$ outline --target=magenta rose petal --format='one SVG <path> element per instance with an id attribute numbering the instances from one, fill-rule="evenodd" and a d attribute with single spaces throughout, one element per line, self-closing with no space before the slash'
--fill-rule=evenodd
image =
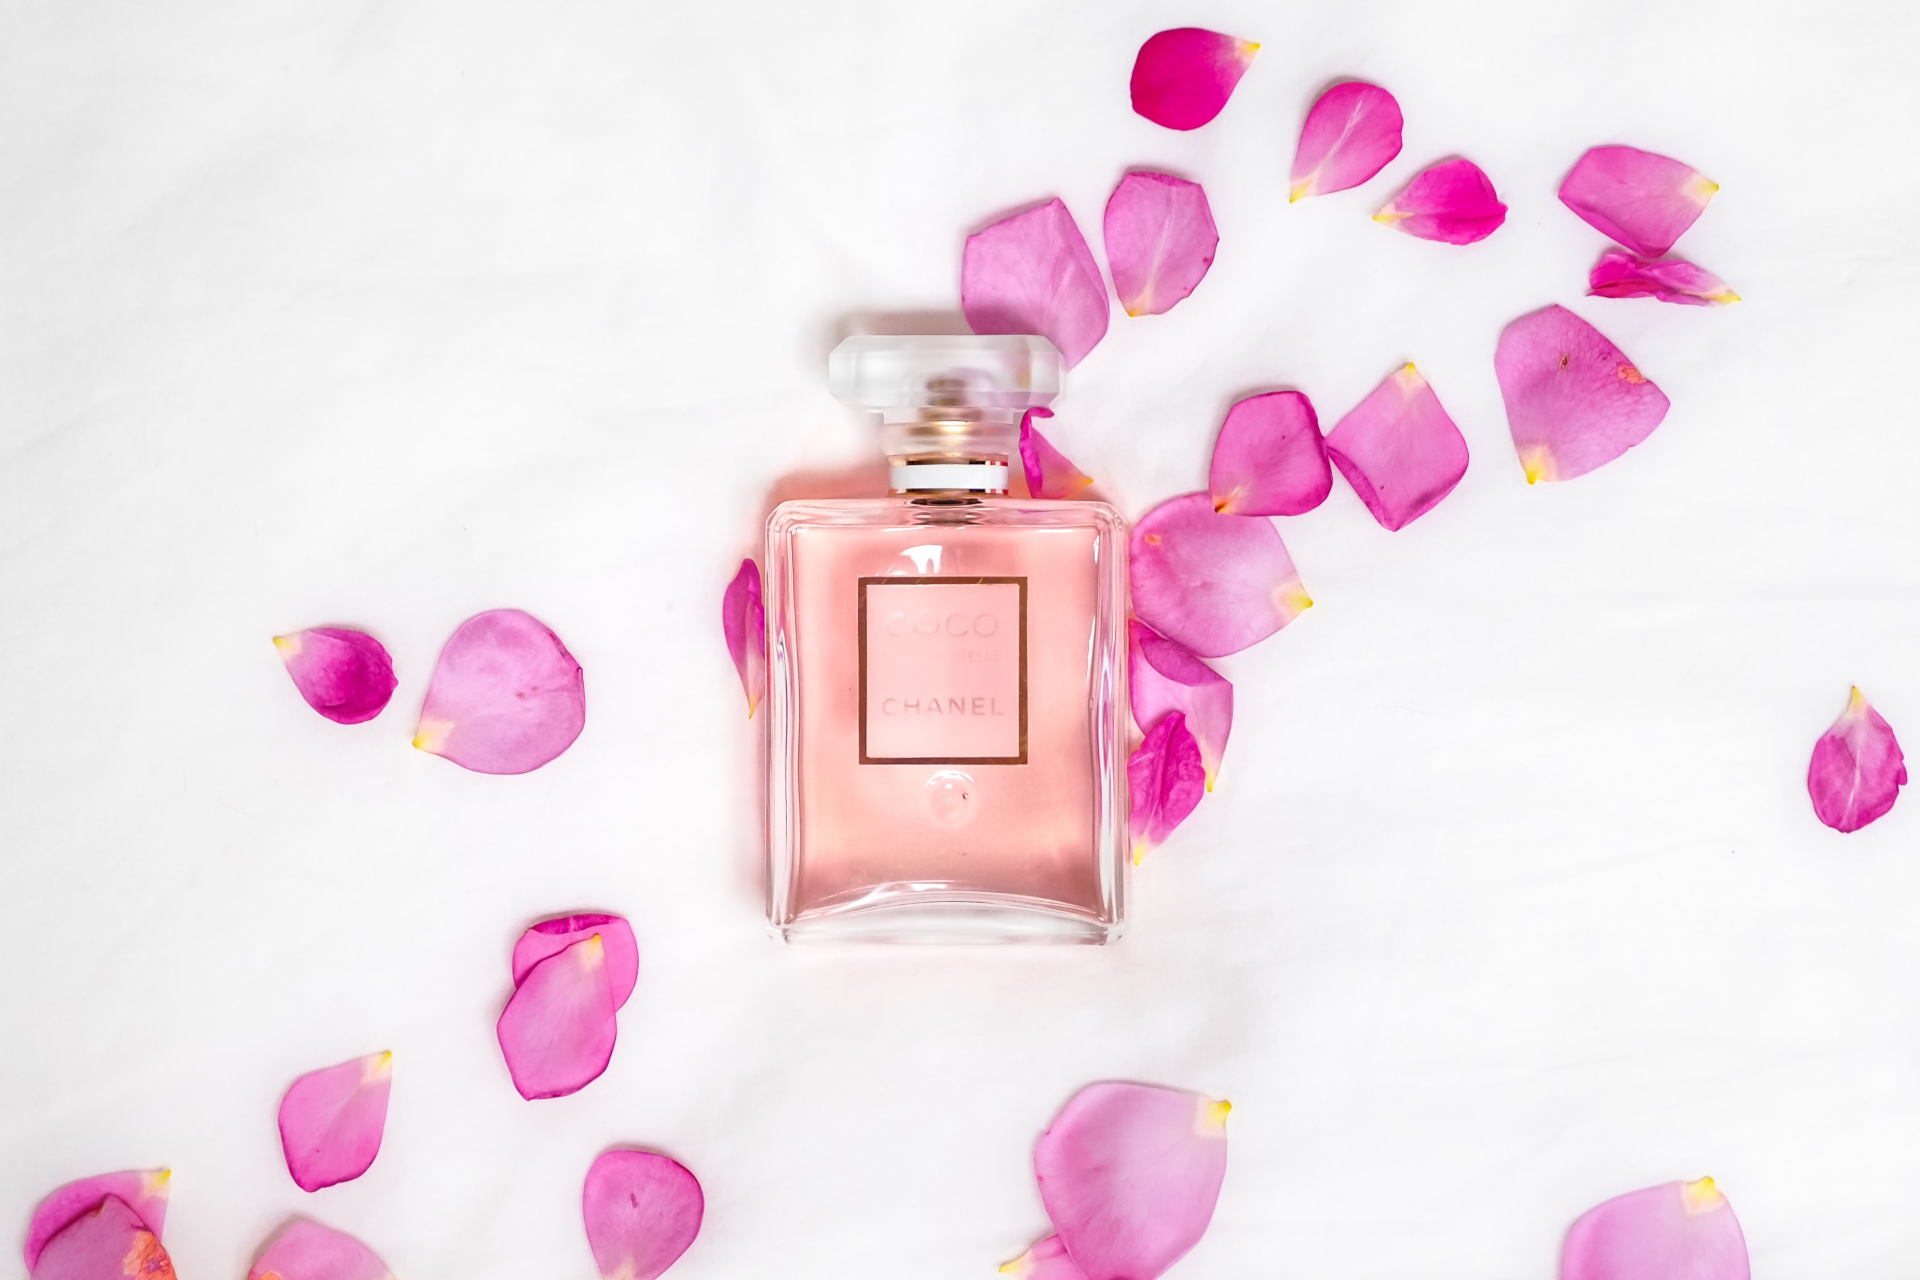
<path id="1" fill-rule="evenodd" d="M 1577 1219 L 1564 1242 L 1559 1280 L 1750 1280 L 1749 1262 L 1745 1241 L 1730 1204 L 1708 1177 L 1692 1183 L 1675 1182 L 1630 1193 L 1601 1204 Z"/>
<path id="2" fill-rule="evenodd" d="M 1581 157 L 1560 187 L 1559 199 L 1589 224 L 1643 256 L 1663 256 L 1700 215 L 1719 186 L 1691 167 L 1671 158 L 1625 146 L 1593 147 Z"/>
<path id="3" fill-rule="evenodd" d="M 389 653 L 379 641 L 362 631 L 322 626 L 275 637 L 273 641 L 294 684 L 308 704 L 323 716 L 340 724 L 358 724 L 376 717 L 389 701 L 397 683 Z"/>
<path id="4" fill-rule="evenodd" d="M 1030 495 L 1037 498 L 1061 499 L 1070 498 L 1093 482 L 1076 467 L 1032 426 L 1034 416 L 1052 417 L 1052 410 L 1036 407 L 1026 410 L 1020 422 L 1019 451 Z"/>
<path id="5" fill-rule="evenodd" d="M 1130 835 L 1135 866 L 1164 842 L 1197 805 L 1206 790 L 1206 774 L 1198 744 L 1186 725 L 1184 713 L 1173 711 L 1162 717 L 1129 758 Z"/>
<path id="6" fill-rule="evenodd" d="M 1399 154 L 1402 146 L 1402 113 L 1392 94 L 1377 85 L 1355 81 L 1331 86 L 1312 106 L 1304 123 L 1292 169 L 1290 201 L 1345 190 L 1367 182 Z"/>
<path id="7" fill-rule="evenodd" d="M 1615 345 L 1575 314 L 1557 304 L 1514 320 L 1501 334 L 1495 354 L 1495 368 L 1515 446 L 1529 483 L 1573 479 L 1615 459 L 1648 437 L 1668 412 L 1669 400 Z"/>
<path id="8" fill-rule="evenodd" d="M 571 745 L 585 725 L 584 673 L 557 635 L 534 617 L 519 610 L 503 609 L 485 612 L 464 622 L 443 648 L 424 702 L 413 745 L 473 771 L 491 774 L 522 774 L 552 761 Z"/>
<path id="9" fill-rule="evenodd" d="M 1821 822 L 1840 832 L 1854 832 L 1889 812 L 1908 779 L 1902 751 L 1888 722 L 1853 688 L 1845 711 L 1815 744 L 1806 781 L 1815 811 Z"/>
<path id="10" fill-rule="evenodd" d="M 1065 204 L 1056 197 L 1043 205 L 1000 220 L 967 238 L 962 263 L 962 308 L 968 324 L 977 334 L 1038 334 L 1046 337 L 1059 349 L 1068 367 L 1078 363 L 1106 334 L 1110 307 L 1105 285 L 1091 253 Z"/>
<path id="11" fill-rule="evenodd" d="M 175 1280 L 175 1270 L 158 1237 L 132 1208 L 116 1196 L 110 1195 L 76 1217 L 44 1243 L 30 1272 L 31 1280 L 120 1280 L 124 1277 L 137 1277 L 141 1280 Z"/>
<path id="12" fill-rule="evenodd" d="M 616 1007 L 604 939 L 597 933 L 536 964 L 517 987 L 497 1023 L 497 1037 L 516 1089 L 529 1100 L 567 1096 L 600 1077 L 610 1062 L 617 1036 Z"/>
<path id="13" fill-rule="evenodd" d="M 723 631 L 728 648 L 745 692 L 750 719 L 767 690 L 766 643 L 761 574 L 753 559 L 745 559 L 724 593 L 722 611 Z"/>
<path id="14" fill-rule="evenodd" d="M 310 1192 L 360 1177 L 370 1166 L 381 1147 L 391 1088 L 392 1053 L 383 1051 L 302 1075 L 288 1090 L 280 1105 L 278 1123 L 288 1171 L 297 1185 Z"/>
<path id="15" fill-rule="evenodd" d="M 1740 301 L 1740 297 L 1718 276 L 1683 259 L 1673 258 L 1652 259 L 1610 248 L 1589 272 L 1590 295 L 1613 298 L 1653 297 L 1661 301 L 1685 305 L 1718 306 Z"/>
<path id="16" fill-rule="evenodd" d="M 1013 1280 L 1086 1280 L 1085 1274 L 1066 1251 L 1065 1245 L 1057 1235 L 1050 1235 L 1037 1242 L 1018 1257 L 998 1267 L 999 1273 Z"/>
<path id="17" fill-rule="evenodd" d="M 1063 1245 L 1088 1280 L 1155 1280 L 1190 1250 L 1207 1230 L 1224 1177 L 1227 1157 L 1226 1119 L 1230 1104 L 1184 1090 L 1130 1083 L 1108 1082 L 1087 1086 L 1073 1097 L 1035 1147 L 1035 1167 L 1043 1202 Z"/>
<path id="18" fill-rule="evenodd" d="M 1325 441 L 1328 454 L 1379 524 L 1396 531 L 1431 509 L 1452 491 L 1466 472 L 1469 458 L 1466 442 L 1429 385 L 1412 364 L 1406 364 L 1339 421 Z"/>
<path id="19" fill-rule="evenodd" d="M 1312 604 L 1276 529 L 1268 519 L 1216 513 L 1211 495 L 1197 492 L 1165 501 L 1137 521 L 1130 539 L 1130 576 L 1135 614 L 1162 635 L 1171 637 L 1203 657 L 1218 657 L 1240 651 L 1278 631 Z"/>
<path id="20" fill-rule="evenodd" d="M 516 942 L 511 959 L 513 983 L 517 988 L 538 963 L 598 933 L 605 948 L 609 985 L 616 1008 L 624 1006 L 636 985 L 638 965 L 637 944 L 630 923 L 620 916 L 601 913 L 587 913 L 542 921 L 527 929 Z"/>
<path id="21" fill-rule="evenodd" d="M 1406 188 L 1375 215 L 1375 219 L 1416 237 L 1457 245 L 1471 244 L 1484 239 L 1503 225 L 1508 207 L 1500 201 L 1487 174 L 1469 160 L 1458 157 L 1432 166 L 1415 177 Z"/>
<path id="22" fill-rule="evenodd" d="M 290 1223 L 275 1235 L 248 1274 L 247 1280 L 393 1280 L 391 1269 L 369 1248 L 353 1237 L 311 1221 L 297 1220 Z"/>
<path id="23" fill-rule="evenodd" d="M 1125 174 L 1106 204 L 1103 231 L 1108 264 L 1121 305 L 1131 318 L 1163 313 L 1190 294 L 1206 274 L 1213 261 L 1219 236 L 1201 185 L 1163 173 L 1138 171 Z"/>
<path id="24" fill-rule="evenodd" d="M 124 1171 L 90 1177 L 63 1185 L 43 1198 L 32 1213 L 23 1250 L 26 1266 L 32 1272 L 40 1252 L 49 1239 L 79 1217 L 92 1211 L 108 1196 L 117 1197 L 156 1238 L 162 1237 L 170 1192 L 170 1170 Z"/>
<path id="25" fill-rule="evenodd" d="M 1296 390 L 1260 394 L 1239 401 L 1230 408 L 1214 446 L 1208 483 L 1216 512 L 1247 516 L 1296 515 L 1314 509 L 1328 496 L 1332 482 L 1315 411 L 1306 396 Z"/>
<path id="26" fill-rule="evenodd" d="M 1138 619 L 1129 619 L 1129 696 L 1132 716 L 1143 733 L 1149 733 L 1169 714 L 1180 713 L 1200 752 L 1207 790 L 1211 792 L 1232 727 L 1233 691 L 1231 683 L 1178 642 L 1160 635 Z"/>
<path id="27" fill-rule="evenodd" d="M 698 1179 L 681 1164 L 663 1155 L 636 1150 L 615 1150 L 602 1153 L 591 1165 L 583 1187 L 583 1218 L 590 1247 L 604 1280 L 653 1280 L 669 1269 L 698 1236 L 704 1212 L 704 1198 Z"/>
<path id="28" fill-rule="evenodd" d="M 1173 130 L 1192 130 L 1209 122 L 1221 112 L 1259 48 L 1258 44 L 1201 28 L 1181 28 L 1158 32 L 1141 45 L 1129 82 L 1133 109 L 1144 118 Z"/>

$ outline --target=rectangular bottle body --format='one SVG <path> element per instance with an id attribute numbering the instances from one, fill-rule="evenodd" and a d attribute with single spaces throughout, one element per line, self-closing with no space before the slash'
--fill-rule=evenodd
<path id="1" fill-rule="evenodd" d="M 1106 504 L 1001 498 L 904 498 L 795 502 L 779 507 L 769 521 L 767 602 L 771 717 L 768 908 L 771 925 L 785 937 L 833 936 L 926 941 L 1025 940 L 1103 942 L 1118 934 L 1125 907 L 1125 530 Z"/>

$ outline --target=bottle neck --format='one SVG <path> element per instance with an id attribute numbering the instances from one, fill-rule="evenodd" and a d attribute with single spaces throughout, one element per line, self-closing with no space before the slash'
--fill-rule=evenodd
<path id="1" fill-rule="evenodd" d="M 890 491 L 896 495 L 908 494 L 961 493 L 976 495 L 1003 496 L 1008 492 L 1009 476 L 1008 460 L 1002 456 L 919 455 L 890 457 Z"/>
<path id="2" fill-rule="evenodd" d="M 881 443 L 890 461 L 890 489 L 895 494 L 934 494 L 1005 495 L 1009 488 L 1009 459 L 1018 443 L 1018 418 L 1003 413 L 965 417 L 931 414 L 881 424 Z"/>

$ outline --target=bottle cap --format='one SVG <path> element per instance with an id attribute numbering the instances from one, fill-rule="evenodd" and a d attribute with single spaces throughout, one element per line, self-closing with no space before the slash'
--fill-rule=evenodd
<path id="1" fill-rule="evenodd" d="M 847 338 L 830 354 L 829 382 L 834 395 L 849 406 L 880 413 L 886 423 L 928 421 L 1017 423 L 1026 409 L 1049 405 L 1059 392 L 1064 361 L 1047 338 L 1031 335 L 940 335 L 918 336 L 864 335 Z"/>

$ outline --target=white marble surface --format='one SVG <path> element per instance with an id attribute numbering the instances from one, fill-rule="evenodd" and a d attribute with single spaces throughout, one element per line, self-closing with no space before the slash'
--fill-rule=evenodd
<path id="1" fill-rule="evenodd" d="M 709 1193 L 707 1226 L 675 1277 L 981 1278 L 1046 1228 L 1029 1166 L 1032 1140 L 1077 1085 L 1107 1076 L 1169 1081 L 1233 1099 L 1231 1166 L 1212 1231 L 1176 1276 L 1542 1280 L 1574 1216 L 1611 1193 L 1710 1172 L 1734 1201 L 1766 1280 L 1891 1280 L 1920 1272 L 1920 797 L 1852 838 L 1819 827 L 1802 789 L 1807 753 L 1856 682 L 1920 746 L 1920 506 L 1914 499 L 1920 20 L 1906 3 L 993 3 L 70 2 L 0 10 L 0 1157 L 0 1219 L 10 1248 L 39 1194 L 74 1175 L 166 1162 L 176 1171 L 167 1240 L 185 1280 L 236 1276 L 275 1224 L 300 1212 L 363 1236 L 405 1277 L 589 1277 L 578 1187 L 602 1146 L 653 1144 L 690 1164 Z M 1402 360 L 1416 359 L 1469 438 L 1474 464 L 1452 498 L 1400 534 L 1379 530 L 1347 488 L 1282 528 L 1318 605 L 1281 636 L 1223 663 L 1241 698 L 1221 788 L 1136 878 L 1133 934 L 1104 952 L 782 950 L 759 924 L 750 727 L 715 623 L 719 593 L 782 476 L 862 465 L 869 446 L 823 392 L 823 355 L 856 312 L 952 308 L 963 233 L 998 212 L 1058 192 L 1089 231 L 1122 170 L 1166 166 L 1205 183 L 1224 237 L 1212 276 L 1169 316 L 1127 320 L 1076 371 L 1053 436 L 1130 514 L 1203 481 L 1212 431 L 1237 394 L 1296 384 L 1333 420 Z M 558 763 L 518 780 L 474 776 L 407 747 L 437 646 L 465 616 L 508 604 L 554 625 L 587 670 L 588 728 Z M 1528 488 L 1508 443 L 1490 356 L 1505 321 L 1556 300 L 1600 324 L 1674 399 L 1666 425 L 1624 460 L 1576 483 Z M 573 1099 L 522 1103 L 492 1041 L 513 937 L 531 917 L 588 906 L 632 917 L 644 964 L 610 1072 Z M 1587 145 L 1617 140 L 1679 155 L 1724 185 L 1681 247 L 1748 298 L 1719 312 L 1580 297 L 1603 240 L 1554 200 L 1558 178 Z M 298 1072 L 383 1047 L 398 1055 L 387 1146 L 362 1180 L 309 1197 L 287 1179 L 272 1124 L 278 1095 Z M 1405 106 L 1407 151 L 1368 188 L 1287 207 L 1283 179 L 1306 103 L 1338 75 L 1376 78 Z M 1223 116 L 1185 136 L 1135 118 L 1125 96 L 1133 50 L 1154 29 L 1196 22 L 1266 44 Z M 378 721 L 342 729 L 298 701 L 267 638 L 322 622 L 368 626 L 394 651 L 402 684 Z M 1485 166 L 1513 212 L 1491 241 L 1463 250 L 1399 236 L 1366 216 L 1420 166 L 1458 152 Z"/>

